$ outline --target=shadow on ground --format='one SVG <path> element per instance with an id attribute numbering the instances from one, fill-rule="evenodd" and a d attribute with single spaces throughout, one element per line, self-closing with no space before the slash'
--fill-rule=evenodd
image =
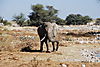
<path id="1" fill-rule="evenodd" d="M 20 50 L 22 52 L 42 52 L 39 50 L 33 50 L 28 46 L 29 47 L 25 47 Z"/>

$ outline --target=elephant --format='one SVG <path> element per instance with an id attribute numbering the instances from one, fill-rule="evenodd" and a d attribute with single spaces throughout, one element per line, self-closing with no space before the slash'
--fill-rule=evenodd
<path id="1" fill-rule="evenodd" d="M 45 42 L 47 49 L 47 51 L 45 52 L 50 53 L 48 45 L 49 42 L 52 42 L 53 48 L 53 52 L 58 50 L 59 45 L 59 41 L 57 39 L 57 34 L 58 28 L 56 23 L 44 22 L 43 22 L 41 26 L 39 26 L 37 30 L 40 40 L 40 50 L 42 53 L 43 49 L 43 45 Z M 56 49 L 55 46 L 55 42 L 56 44 Z"/>

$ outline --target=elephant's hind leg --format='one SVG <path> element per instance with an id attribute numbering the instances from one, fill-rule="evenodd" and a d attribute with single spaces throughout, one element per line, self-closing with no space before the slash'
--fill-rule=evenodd
<path id="1" fill-rule="evenodd" d="M 52 43 L 53 49 L 53 53 L 55 50 L 55 46 L 53 41 Z"/>
<path id="2" fill-rule="evenodd" d="M 47 48 L 47 51 L 45 52 L 50 53 L 49 48 L 47 40 L 45 43 Z"/>
<path id="3" fill-rule="evenodd" d="M 60 42 L 56 41 L 57 45 L 56 50 L 57 51 L 59 47 L 59 43 Z"/>

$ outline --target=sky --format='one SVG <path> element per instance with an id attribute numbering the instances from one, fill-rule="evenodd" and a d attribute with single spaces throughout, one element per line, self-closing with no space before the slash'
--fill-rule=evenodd
<path id="1" fill-rule="evenodd" d="M 58 10 L 59 10 L 58 15 L 60 18 L 65 19 L 67 15 L 68 16 L 70 14 L 80 14 L 84 16 L 88 15 L 89 16 L 94 19 L 99 18 L 100 18 L 100 2 L 97 0 L 0 0 L 0 16 L 7 20 L 11 20 L 14 18 L 11 16 L 18 15 L 21 13 L 25 14 L 26 18 L 28 14 L 29 15 L 30 12 L 32 12 L 31 7 L 31 5 L 42 4 L 45 6 L 47 5 L 52 6 Z"/>

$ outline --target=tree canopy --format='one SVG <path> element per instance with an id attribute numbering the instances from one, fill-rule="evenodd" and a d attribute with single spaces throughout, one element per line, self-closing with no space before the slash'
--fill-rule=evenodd
<path id="1" fill-rule="evenodd" d="M 18 14 L 20 15 L 14 15 L 13 17 L 13 21 L 16 21 L 17 24 L 21 26 L 24 26 L 26 18 L 25 17 L 23 13 Z"/>
<path id="2" fill-rule="evenodd" d="M 83 16 L 79 14 L 69 14 L 71 15 L 67 16 L 65 20 L 68 22 L 65 24 L 70 25 L 82 25 L 86 24 L 91 21 L 93 21 L 91 20 L 93 19 L 88 16 Z"/>
<path id="3" fill-rule="evenodd" d="M 44 7 L 43 5 L 39 4 L 35 5 L 32 5 L 31 8 L 33 12 L 31 12 L 29 16 L 27 17 L 29 17 L 31 22 L 30 25 L 34 25 L 37 26 L 41 24 L 41 22 L 52 22 L 56 21 L 56 23 L 60 24 L 62 24 L 58 22 L 62 22 L 63 25 L 64 22 L 65 21 L 57 16 L 58 12 L 59 11 L 52 6 L 46 6 Z"/>

